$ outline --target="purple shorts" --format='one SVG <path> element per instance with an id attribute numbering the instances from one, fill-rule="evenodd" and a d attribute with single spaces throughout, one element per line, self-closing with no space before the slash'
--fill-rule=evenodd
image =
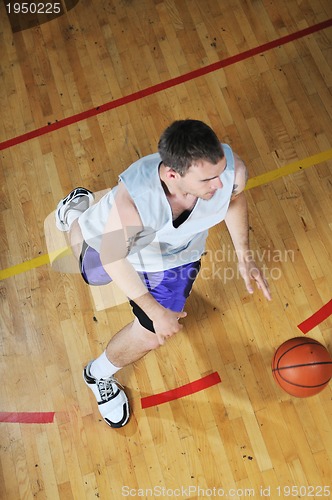
<path id="1" fill-rule="evenodd" d="M 156 301 L 166 308 L 176 312 L 182 311 L 186 300 L 189 295 L 194 282 L 200 269 L 200 260 L 164 271 L 156 272 L 137 272 L 145 283 L 147 288 Z M 80 268 L 83 279 L 90 285 L 99 286 L 108 284 L 112 281 L 110 277 L 104 269 L 100 260 L 100 256 L 98 252 L 84 242 L 80 259 Z M 134 315 L 137 317 L 142 326 L 143 326 L 154 333 L 153 322 L 144 312 L 134 301 L 130 300 Z"/>

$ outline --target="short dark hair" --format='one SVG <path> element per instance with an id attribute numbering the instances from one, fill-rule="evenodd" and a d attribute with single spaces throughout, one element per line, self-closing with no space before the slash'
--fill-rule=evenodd
<path id="1" fill-rule="evenodd" d="M 177 172 L 183 177 L 190 166 L 198 160 L 204 160 L 216 165 L 224 156 L 224 152 L 220 142 L 216 134 L 208 125 L 203 122 L 198 120 L 187 119 L 173 122 L 161 135 L 158 145 L 158 150 L 164 164 Z"/>

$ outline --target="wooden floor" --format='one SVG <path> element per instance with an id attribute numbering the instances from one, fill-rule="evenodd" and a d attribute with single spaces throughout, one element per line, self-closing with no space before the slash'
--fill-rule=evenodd
<path id="1" fill-rule="evenodd" d="M 0 282 L 1 334 L 1 367 L 0 412 L 17 414 L 18 421 L 24 412 L 54 412 L 54 423 L 0 423 L 0 499 L 118 499 L 123 497 L 214 498 L 223 496 L 230 498 L 326 498 L 332 495 L 332 423 L 331 384 L 318 395 L 307 399 L 292 398 L 276 386 L 269 368 L 274 351 L 283 341 L 302 334 L 296 326 L 331 300 L 332 161 L 323 162 L 247 191 L 250 213 L 252 249 L 264 268 L 272 290 L 273 302 L 267 303 L 259 292 L 249 297 L 238 278 L 229 237 L 223 225 L 211 231 L 201 273 L 187 304 L 184 330 L 160 349 L 119 373 L 119 379 L 126 386 L 133 410 L 131 421 L 123 430 L 112 430 L 101 421 L 93 396 L 82 381 L 82 366 L 102 352 L 110 336 L 132 319 L 127 303 L 105 309 L 97 307 L 89 289 L 77 274 L 59 273 L 46 264 L 39 266 L 33 260 L 48 253 L 43 223 L 62 196 L 80 184 L 96 192 L 114 185 L 118 174 L 139 157 L 154 152 L 160 132 L 174 119 L 191 117 L 206 121 L 246 161 L 251 178 L 332 148 L 332 85 L 331 28 L 325 28 L 284 44 L 177 85 L 154 88 L 152 92 L 104 112 L 46 133 L 43 127 L 175 78 L 332 18 L 331 0 L 82 0 L 62 16 L 38 26 L 13 32 L 4 5 L 0 3 L 0 143 L 38 129 L 34 138 L 6 143 L 0 154 L 0 269 L 12 268 L 14 274 Z M 222 382 L 198 393 L 146 409 L 141 408 L 141 398 L 179 387 L 217 372 Z M 331 317 L 307 333 L 332 351 Z M 31 261 L 24 273 L 17 265 Z"/>

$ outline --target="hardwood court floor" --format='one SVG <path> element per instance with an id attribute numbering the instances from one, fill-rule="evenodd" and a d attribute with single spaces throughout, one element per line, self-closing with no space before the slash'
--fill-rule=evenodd
<path id="1" fill-rule="evenodd" d="M 332 250 L 331 159 L 247 191 L 250 210 L 251 246 L 269 281 L 274 300 L 268 304 L 258 291 L 250 297 L 237 275 L 230 239 L 223 225 L 211 230 L 201 274 L 188 301 L 184 330 L 159 350 L 118 373 L 127 388 L 133 411 L 130 423 L 122 430 L 109 429 L 101 420 L 93 397 L 82 381 L 82 367 L 104 349 L 110 336 L 133 318 L 127 304 L 98 310 L 90 291 L 77 274 L 58 272 L 49 265 L 36 266 L 32 260 L 48 253 L 43 224 L 62 196 L 80 184 L 96 192 L 115 184 L 119 173 L 139 157 L 156 151 L 157 139 L 164 128 L 175 119 L 190 117 L 206 121 L 246 161 L 251 178 L 332 148 L 331 51 L 331 27 L 320 30 L 188 81 L 124 103 L 113 109 L 53 130 L 52 124 L 164 82 L 331 19 L 331 0 L 118 0 L 82 0 L 64 15 L 38 26 L 13 32 L 4 5 L 0 3 L 0 90 L 1 102 L 0 143 L 17 138 L 1 150 L 0 245 L 0 269 L 13 269 L 13 275 L 0 282 L 1 332 L 1 367 L 0 412 L 54 412 L 54 423 L 0 423 L 0 499 L 117 499 L 123 496 L 202 498 L 227 497 L 319 498 L 330 495 L 332 471 L 331 385 L 318 395 L 307 399 L 292 398 L 275 386 L 269 367 L 274 351 L 283 341 L 302 334 L 296 326 L 332 299 Z M 143 410 L 140 398 L 182 386 L 217 372 L 222 382 L 200 392 Z M 332 351 L 330 317 L 308 333 Z M 18 140 L 22 134 L 40 130 L 30 140 Z M 19 272 L 18 264 L 32 261 L 26 272 Z"/>

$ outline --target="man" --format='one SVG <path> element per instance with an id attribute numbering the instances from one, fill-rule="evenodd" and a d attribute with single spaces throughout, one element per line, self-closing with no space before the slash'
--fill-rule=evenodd
<path id="1" fill-rule="evenodd" d="M 138 360 L 147 353 L 161 345 L 182 328 L 179 320 L 185 317 L 184 306 L 200 266 L 200 262 L 209 228 L 224 220 L 228 229 L 237 254 L 239 270 L 249 293 L 253 293 L 252 279 L 267 299 L 271 298 L 267 284 L 250 255 L 247 205 L 243 191 L 247 180 L 245 165 L 227 144 L 222 145 L 211 128 L 198 120 L 181 120 L 173 123 L 164 131 L 159 141 L 158 152 L 138 160 L 119 176 L 119 185 L 93 204 L 92 192 L 79 187 L 59 202 L 56 212 L 57 227 L 63 231 L 69 231 L 72 245 L 80 261 L 81 273 L 86 282 L 92 285 L 106 284 L 113 280 L 128 297 L 135 316 L 135 320 L 112 337 L 104 353 L 85 367 L 83 375 L 86 383 L 92 390 L 97 400 L 100 412 L 107 424 L 114 428 L 124 426 L 129 420 L 129 403 L 124 391 L 113 376 L 119 369 Z"/>

